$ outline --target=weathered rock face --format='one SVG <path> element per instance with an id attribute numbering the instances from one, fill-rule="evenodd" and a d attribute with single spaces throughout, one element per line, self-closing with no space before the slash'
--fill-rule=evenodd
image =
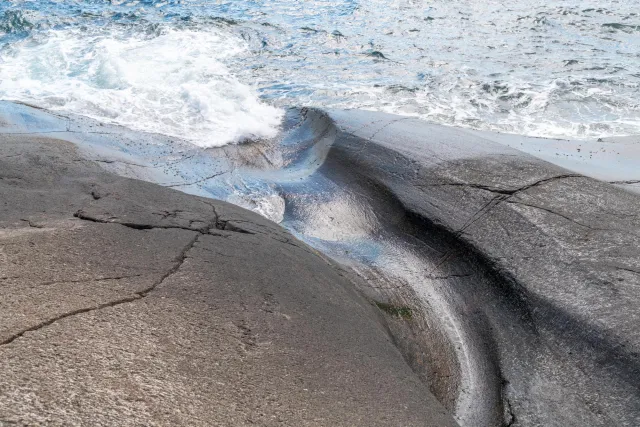
<path id="1" fill-rule="evenodd" d="M 79 156 L 71 143 L 25 135 L 3 135 L 0 140 L 0 392 L 0 425 L 170 425 L 312 425 L 381 425 L 450 426 L 457 425 L 404 360 L 392 342 L 376 308 L 366 301 L 337 267 L 278 226 L 253 213 L 219 201 L 197 197 L 144 182 L 117 177 Z"/>
<path id="2" fill-rule="evenodd" d="M 638 290 L 640 286 L 640 196 L 553 165 L 513 149 L 521 138 L 436 126 L 406 117 L 360 111 L 289 111 L 281 139 L 203 151 L 157 135 L 144 135 L 74 117 L 58 117 L 19 105 L 4 114 L 7 127 L 0 131 L 62 138 L 74 142 L 83 155 L 113 172 L 174 187 L 190 193 L 233 201 L 266 214 L 315 248 L 350 267 L 335 267 L 381 308 L 387 327 L 405 359 L 462 426 L 635 426 L 640 424 L 640 350 Z M 101 285 L 105 293 L 127 281 L 136 280 L 132 305 L 147 303 L 188 270 L 204 241 L 263 239 L 271 243 L 260 256 L 267 272 L 289 259 L 296 270 L 299 260 L 276 254 L 280 244 L 297 254 L 319 258 L 280 228 L 221 202 L 175 194 L 165 200 L 165 190 L 112 176 L 84 160 L 53 162 L 60 167 L 47 173 L 50 162 L 32 157 L 31 162 L 42 165 L 42 180 L 7 169 L 4 183 L 15 188 L 21 181 L 47 190 L 18 193 L 23 211 L 3 214 L 15 225 L 40 234 L 41 218 L 54 218 L 66 227 L 114 227 L 127 235 L 111 240 L 144 242 L 135 237 L 187 233 L 185 240 L 167 236 L 175 246 L 165 256 L 159 250 L 149 267 L 175 259 L 198 236 L 183 262 L 174 262 L 157 274 L 167 279 L 145 281 L 113 266 L 114 275 L 90 276 L 96 278 L 124 277 Z M 97 291 L 75 295 L 96 306 L 104 303 Z M 626 158 L 616 179 L 635 178 Z M 113 242 L 82 250 L 99 258 Z M 122 261 L 113 256 L 113 265 L 141 264 L 133 254 Z M 69 179 L 59 168 L 78 167 Z M 50 174 L 65 185 L 47 184 Z M 81 265 L 76 262 L 63 261 L 54 265 Z M 96 284 L 73 282 L 70 286 L 91 286 Z M 368 424 L 358 418 L 344 423 Z M 224 270 L 217 264 L 208 275 Z M 201 295 L 201 291 L 183 291 L 188 295 Z M 563 148 L 563 140 L 548 142 Z M 584 162 L 576 171 L 593 166 Z M 20 315 L 5 322 L 20 322 Z"/>
<path id="3" fill-rule="evenodd" d="M 463 130 L 449 129 L 383 114 L 335 111 L 323 116 L 316 113 L 314 120 L 330 120 L 336 136 L 322 172 L 344 182 L 365 182 L 394 199 L 408 215 L 402 226 L 427 245 L 439 249 L 441 253 L 425 257 L 428 274 L 448 278 L 444 294 L 451 308 L 454 328 L 462 343 L 456 352 L 468 389 L 461 395 L 468 406 L 458 406 L 458 414 L 468 414 L 464 424 L 484 425 L 492 412 L 468 400 L 470 396 L 490 398 L 502 395 L 505 422 L 515 425 L 601 426 L 614 425 L 634 426 L 640 424 L 640 299 L 640 196 L 556 167 Z"/>

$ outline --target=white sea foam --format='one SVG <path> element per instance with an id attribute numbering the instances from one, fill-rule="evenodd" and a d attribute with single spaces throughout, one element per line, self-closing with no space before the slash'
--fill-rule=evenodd
<path id="1" fill-rule="evenodd" d="M 267 138 L 275 136 L 282 114 L 281 110 L 261 102 L 253 88 L 239 81 L 224 64 L 224 60 L 244 52 L 247 48 L 241 39 L 214 29 L 196 31 L 169 29 L 149 34 L 143 30 L 133 34 L 131 28 L 103 27 L 51 30 L 14 44 L 0 53 L 0 98 L 25 101 L 50 109 L 81 114 L 134 129 L 159 133 L 183 138 L 205 147 L 219 146 L 246 138 Z"/>

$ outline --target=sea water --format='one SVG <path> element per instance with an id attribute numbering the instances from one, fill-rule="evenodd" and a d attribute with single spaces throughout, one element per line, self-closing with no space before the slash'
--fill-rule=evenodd
<path id="1" fill-rule="evenodd" d="M 463 1 L 459 0 L 217 0 L 110 0 L 0 0 L 0 99 L 21 101 L 54 110 L 80 114 L 135 129 L 180 137 L 204 147 L 276 136 L 286 106 L 312 106 L 376 110 L 414 116 L 441 124 L 537 136 L 583 139 L 640 134 L 640 0 Z"/>

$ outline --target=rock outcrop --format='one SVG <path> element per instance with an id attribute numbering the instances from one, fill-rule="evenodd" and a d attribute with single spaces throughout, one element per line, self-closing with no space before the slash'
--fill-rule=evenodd
<path id="1" fill-rule="evenodd" d="M 3 135 L 0 140 L 0 418 L 0 425 L 48 426 L 221 425 L 379 425 L 452 426 L 457 425 L 404 360 L 390 338 L 377 308 L 358 294 L 339 268 L 274 223 L 252 213 L 220 201 L 191 196 L 168 188 L 112 175 L 95 163 L 80 157 L 71 142 L 26 135 Z"/>
<path id="2" fill-rule="evenodd" d="M 443 327 L 456 345 L 462 384 L 457 411 L 463 425 L 500 425 L 501 420 L 510 425 L 581 426 L 636 425 L 640 424 L 640 299 L 640 196 L 561 168 L 499 144 L 469 131 L 435 126 L 417 120 L 376 113 L 336 111 L 310 114 L 309 120 L 328 121 L 336 134 L 321 172 L 342 182 L 361 183 L 397 204 L 404 215 L 399 227 L 438 252 L 423 257 L 426 268 L 425 282 L 431 275 L 447 279 L 437 284 L 454 321 Z M 478 402 L 498 401 L 496 420 L 491 422 L 491 411 Z M 427 308 L 432 315 L 444 312 Z"/>
<path id="3" fill-rule="evenodd" d="M 369 309 L 372 301 L 380 315 L 335 323 L 346 306 L 319 309 L 329 317 L 297 329 L 312 342 L 330 339 L 324 328 L 343 332 L 332 339 L 352 345 L 335 357 L 344 363 L 324 370 L 345 373 L 356 360 L 370 360 L 354 354 L 362 347 L 390 358 L 385 375 L 412 378 L 408 392 L 390 392 L 401 384 L 390 381 L 380 408 L 394 407 L 410 396 L 407 406 L 413 412 L 417 393 L 429 402 L 415 420 L 437 423 L 430 394 L 406 372 L 392 349 L 367 336 L 387 330 L 413 371 L 460 424 L 466 427 L 505 426 L 635 426 L 640 424 L 640 301 L 640 205 L 633 162 L 638 150 L 632 137 L 598 156 L 565 156 L 561 167 L 512 148 L 524 144 L 552 145 L 567 154 L 583 145 L 559 140 L 544 141 L 437 126 L 410 118 L 363 111 L 289 110 L 279 139 L 204 150 L 158 135 L 140 134 L 73 116 L 60 116 L 16 105 L 4 110 L 4 139 L 54 137 L 73 142 L 81 154 L 31 156 L 23 173 L 2 167 L 2 188 L 11 188 L 15 204 L 4 205 L 5 226 L 36 237 L 45 230 L 58 233 L 114 226 L 102 241 L 77 250 L 77 258 L 51 262 L 43 255 L 32 260 L 43 268 L 23 269 L 48 275 L 39 282 L 81 290 L 47 296 L 55 287 L 33 290 L 34 296 L 11 305 L 27 307 L 34 298 L 50 301 L 20 315 L 9 314 L 5 324 L 17 326 L 4 339 L 15 342 L 77 318 L 63 314 L 89 309 L 85 316 L 149 304 L 157 298 L 196 307 L 215 306 L 222 319 L 239 308 L 227 302 L 259 283 L 254 262 L 264 267 L 266 284 L 286 269 L 286 281 L 308 276 L 309 262 L 327 273 L 314 273 L 296 306 L 299 314 L 313 305 L 307 291 L 323 300 Z M 62 266 L 91 270 L 94 264 L 81 264 L 81 259 L 111 259 L 105 271 L 85 277 L 106 280 L 96 283 L 71 275 L 71 284 L 52 276 Z M 315 354 L 334 354 L 337 343 L 321 348 L 301 341 L 276 341 L 273 348 L 298 349 Z M 119 259 L 107 249 L 119 241 L 157 250 L 151 260 L 140 250 Z M 278 324 L 247 315 L 255 322 L 246 327 L 264 337 Z M 225 199 L 252 209 L 280 223 L 289 233 L 261 218 L 214 199 Z M 193 197 L 105 173 L 104 169 L 119 175 L 141 179 L 207 198 Z M 210 302 L 215 283 L 244 283 L 234 290 L 224 286 L 220 305 Z M 381 409 L 370 418 L 345 418 L 343 424 L 368 425 L 387 409 Z M 157 276 L 116 267 L 136 264 L 157 270 Z M 363 407 L 382 396 L 369 390 L 360 401 Z M 270 290 L 278 301 L 290 301 L 294 287 L 286 285 L 286 297 Z M 263 340 L 257 337 L 244 351 L 254 355 Z M 237 245 L 204 253 L 221 240 Z M 5 145 L 6 154 L 22 159 L 21 151 Z M 214 281 L 205 283 L 192 269 L 201 269 Z M 161 245 L 145 240 L 157 235 L 171 242 Z M 241 264 L 219 257 L 246 255 Z M 14 296 L 31 293 L 24 286 L 8 293 Z M 329 399 L 310 412 L 335 407 Z M 283 313 L 295 320 L 288 310 L 268 308 L 268 313 Z M 350 326 L 371 332 L 356 337 Z M 205 267 L 207 256 L 214 256 L 214 267 Z M 104 306 L 120 300 L 133 300 L 113 307 Z M 590 172 L 608 183 L 581 175 Z M 246 317 L 231 317 L 236 327 Z M 25 252 L 18 263 L 32 262 Z M 257 297 L 250 307 L 266 305 Z M 236 299 L 253 302 L 252 295 Z M 410 425 L 412 420 L 388 424 Z M 32 190 L 15 192 L 21 185 Z M 363 370 L 348 375 L 365 376 Z"/>

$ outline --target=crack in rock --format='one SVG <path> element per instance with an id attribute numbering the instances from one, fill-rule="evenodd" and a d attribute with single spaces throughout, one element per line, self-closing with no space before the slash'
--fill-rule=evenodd
<path id="1" fill-rule="evenodd" d="M 453 278 L 462 278 L 471 277 L 475 275 L 473 274 L 470 273 L 466 274 L 453 274 L 441 276 L 435 276 L 429 275 L 425 276 L 426 278 L 434 280 L 447 280 Z"/>
<path id="2" fill-rule="evenodd" d="M 507 200 L 511 196 L 499 195 L 494 197 L 485 204 L 481 209 L 474 213 L 460 229 L 455 232 L 455 237 L 460 237 L 464 232 L 467 229 L 478 221 L 486 216 L 492 209 L 503 201 Z"/>
<path id="3" fill-rule="evenodd" d="M 640 271 L 629 268 L 621 267 L 616 266 L 615 268 L 622 271 L 625 271 L 640 275 Z"/>
<path id="4" fill-rule="evenodd" d="M 565 215 L 547 208 L 531 204 L 516 200 L 507 200 L 507 203 L 516 204 L 533 208 L 541 210 L 558 216 L 578 225 L 582 227 L 587 228 L 591 230 L 605 230 L 596 228 L 590 226 L 579 222 Z"/>
<path id="5" fill-rule="evenodd" d="M 564 174 L 556 176 L 542 179 L 528 185 L 514 189 L 507 189 L 489 186 L 488 185 L 469 183 L 450 183 L 418 185 L 418 187 L 430 187 L 453 186 L 475 188 L 503 195 L 512 196 L 532 188 L 551 181 L 570 178 L 583 178 L 583 176 L 578 174 Z"/>
<path id="6" fill-rule="evenodd" d="M 165 187 L 172 188 L 185 186 L 194 185 L 201 183 L 219 176 L 229 173 L 229 171 L 223 171 L 200 179 L 192 182 L 180 183 L 164 185 Z"/>
<path id="7" fill-rule="evenodd" d="M 367 147 L 370 142 L 374 143 L 373 139 L 381 132 L 388 127 L 398 122 L 405 120 L 411 119 L 413 117 L 404 117 L 402 118 L 396 119 L 386 123 L 381 127 L 374 132 L 371 136 L 367 137 L 363 137 L 364 142 L 360 148 L 357 152 L 358 154 L 358 158 L 362 157 L 363 154 Z M 351 132 L 346 132 L 352 135 L 358 137 L 357 133 L 369 126 L 367 124 L 359 129 Z M 370 124 L 380 123 L 379 121 Z M 327 134 L 329 129 L 327 128 Z"/>
<path id="8" fill-rule="evenodd" d="M 491 210 L 502 202 L 509 201 L 514 196 L 535 187 L 551 181 L 570 178 L 582 178 L 582 175 L 574 174 L 565 174 L 542 179 L 522 187 L 515 189 L 503 189 L 477 184 L 454 183 L 448 184 L 441 184 L 436 186 L 458 186 L 476 188 L 498 194 L 488 202 L 467 221 L 455 234 L 459 237 L 467 229 L 472 225 L 487 215 Z"/>
<path id="9" fill-rule="evenodd" d="M 503 423 L 503 427 L 510 427 L 514 425 L 517 421 L 516 417 L 513 411 L 510 400 L 509 399 L 505 397 L 504 400 L 505 405 L 504 409 L 505 415 L 505 419 Z"/>
<path id="10" fill-rule="evenodd" d="M 181 229 L 197 233 L 194 237 L 182 250 L 176 258 L 174 266 L 149 287 L 126 297 L 93 306 L 70 311 L 37 324 L 12 335 L 0 343 L 0 346 L 8 345 L 28 332 L 36 331 L 69 317 L 131 302 L 144 298 L 180 269 L 186 260 L 191 258 L 186 255 L 194 247 L 201 235 L 209 235 L 216 236 L 220 233 L 211 233 L 211 228 L 215 229 L 246 234 L 256 234 L 241 228 L 228 221 L 221 220 L 212 204 L 207 203 L 212 209 L 214 217 L 209 226 L 196 229 L 174 225 L 164 226 L 160 225 L 140 224 L 128 222 L 117 222 L 115 217 L 111 220 L 105 220 L 89 216 L 82 210 L 77 211 L 73 216 L 81 220 L 104 224 L 116 224 L 138 230 L 150 230 L 155 228 L 164 229 Z M 107 280 L 119 280 L 140 275 L 128 276 L 109 277 L 84 280 L 72 280 L 65 283 L 85 282 Z M 276 239 L 282 243 L 287 243 L 299 247 L 288 240 L 284 241 Z M 42 285 L 50 285 L 63 282 L 47 282 Z M 0 280 L 11 279 L 8 277 L 2 277 Z"/>
<path id="11" fill-rule="evenodd" d="M 577 225 L 588 229 L 594 231 L 600 231 L 615 232 L 613 231 L 625 232 L 635 234 L 628 230 L 621 230 L 609 228 L 600 228 L 591 226 L 580 222 L 570 217 L 550 209 L 516 200 L 506 200 L 507 203 L 515 204 L 525 206 L 544 211 L 549 213 L 560 217 Z"/>
<path id="12" fill-rule="evenodd" d="M 375 131 L 368 139 L 370 141 L 381 132 L 388 127 L 393 125 L 399 122 L 407 120 L 414 119 L 413 117 L 403 117 L 393 120 L 392 120 L 387 123 Z"/>
<path id="13" fill-rule="evenodd" d="M 208 231 L 208 227 L 191 228 L 186 226 L 172 225 L 156 225 L 127 222 L 118 221 L 118 218 L 104 219 L 97 218 L 89 215 L 82 210 L 78 210 L 73 216 L 76 218 L 87 221 L 104 224 L 117 224 L 126 227 L 138 230 L 165 229 L 180 229 L 202 233 L 204 234 Z"/>
<path id="14" fill-rule="evenodd" d="M 630 184 L 628 185 L 635 184 L 640 184 L 640 180 L 628 180 L 624 181 L 609 181 L 610 184 Z"/>
<path id="15" fill-rule="evenodd" d="M 144 224 L 140 223 L 119 221 L 117 217 L 106 219 L 97 218 L 88 214 L 81 209 L 76 212 L 73 216 L 78 219 L 103 224 L 116 224 L 138 230 L 165 229 L 180 229 L 197 232 L 203 234 L 215 235 L 211 233 L 211 228 L 226 231 L 253 235 L 255 233 L 237 226 L 227 221 L 216 218 L 210 225 L 204 225 L 201 227 L 194 227 L 175 225 Z M 191 221 L 191 224 L 198 222 L 205 224 L 205 221 Z"/>
<path id="16" fill-rule="evenodd" d="M 110 280 L 119 280 L 132 278 L 139 277 L 143 276 L 143 274 L 137 274 L 133 275 L 126 276 L 104 277 L 96 278 L 80 279 L 70 280 L 50 281 L 39 283 L 34 286 L 47 286 L 65 283 L 81 283 L 98 282 Z"/>
<path id="17" fill-rule="evenodd" d="M 94 159 L 90 159 L 90 161 L 98 163 L 103 163 L 107 164 L 120 163 L 133 166 L 144 168 L 149 168 L 150 166 L 140 164 L 131 162 L 129 162 L 122 160 L 114 160 Z M 86 159 L 79 159 L 79 161 L 83 161 Z"/>
<path id="18" fill-rule="evenodd" d="M 215 223 L 215 228 L 219 230 L 241 233 L 242 234 L 249 234 L 254 235 L 255 233 L 239 227 L 228 220 L 223 220 L 217 219 Z"/>
<path id="19" fill-rule="evenodd" d="M 167 279 L 178 271 L 188 257 L 187 254 L 194 246 L 201 235 L 197 233 L 192 240 L 183 248 L 176 258 L 174 266 L 161 276 L 160 279 L 144 290 L 136 292 L 130 296 L 94 306 L 79 309 L 68 312 L 42 322 L 34 326 L 25 329 L 0 342 L 0 346 L 11 344 L 12 342 L 21 337 L 28 332 L 36 331 L 63 319 L 84 313 L 100 310 L 104 308 L 112 307 L 131 302 L 141 299 L 147 296 Z"/>

